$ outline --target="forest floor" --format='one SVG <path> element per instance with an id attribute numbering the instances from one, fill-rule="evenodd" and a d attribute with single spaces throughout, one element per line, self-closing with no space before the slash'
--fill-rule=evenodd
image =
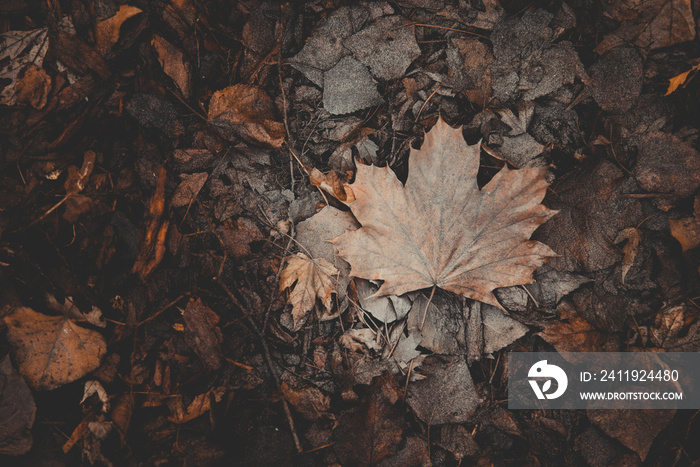
<path id="1" fill-rule="evenodd" d="M 509 410 L 508 355 L 512 352 L 700 352 L 700 112 L 698 0 L 532 2 L 487 0 L 309 1 L 305 2 L 221 1 L 8 0 L 0 2 L 0 367 L 0 465 L 699 465 L 700 420 L 694 410 Z M 514 250 L 528 257 L 521 263 L 511 258 Z"/>

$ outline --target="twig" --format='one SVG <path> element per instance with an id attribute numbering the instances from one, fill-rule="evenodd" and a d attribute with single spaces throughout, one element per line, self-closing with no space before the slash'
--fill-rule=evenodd
<path id="1" fill-rule="evenodd" d="M 435 284 L 431 291 L 431 293 L 427 303 L 426 304 L 423 314 L 422 323 L 421 321 L 420 331 L 424 330 L 423 329 L 427 314 L 428 309 L 431 302 L 433 298 L 436 288 Z"/>
<path id="2" fill-rule="evenodd" d="M 250 327 L 257 336 L 263 349 L 263 355 L 271 375 L 278 389 L 282 394 L 279 375 L 274 367 L 268 345 L 262 332 L 258 329 L 250 315 L 246 315 L 246 319 Z M 296 431 L 294 421 L 288 404 L 286 399 L 282 398 L 282 403 L 289 427 L 298 453 L 304 452 L 298 435 Z M 231 291 L 223 281 L 219 273 L 215 280 L 228 296 L 235 306 L 245 315 L 245 307 Z"/>

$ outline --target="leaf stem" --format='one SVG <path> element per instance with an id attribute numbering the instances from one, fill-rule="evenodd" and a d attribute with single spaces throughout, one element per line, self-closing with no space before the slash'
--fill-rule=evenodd
<path id="1" fill-rule="evenodd" d="M 435 290 L 436 290 L 436 286 L 435 284 L 432 288 L 430 296 L 427 303 L 426 304 L 423 314 L 422 323 L 421 321 L 420 331 L 422 332 L 425 322 L 427 314 L 428 308 L 434 296 Z"/>

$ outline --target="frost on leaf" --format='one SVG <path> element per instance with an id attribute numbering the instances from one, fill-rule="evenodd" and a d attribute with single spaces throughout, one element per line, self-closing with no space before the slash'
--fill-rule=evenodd
<path id="1" fill-rule="evenodd" d="M 323 258 L 313 259 L 302 253 L 298 253 L 290 258 L 287 266 L 280 274 L 280 290 L 291 288 L 289 302 L 293 307 L 292 312 L 295 330 L 299 327 L 304 316 L 315 307 L 316 299 L 320 299 L 326 310 L 330 310 L 332 294 L 336 291 L 332 276 L 336 276 L 339 272 L 332 264 Z"/>
<path id="2" fill-rule="evenodd" d="M 408 292 L 433 286 L 502 308 L 491 291 L 497 288 L 533 282 L 532 272 L 556 254 L 544 244 L 529 239 L 534 231 L 556 213 L 541 204 L 548 184 L 545 180 L 546 168 L 502 169 L 480 191 L 476 178 L 479 166 L 479 145 L 467 146 L 459 129 L 452 128 L 439 118 L 434 128 L 427 133 L 421 150 L 412 149 L 409 159 L 409 176 L 404 186 L 388 167 L 377 167 L 358 164 L 356 179 L 351 188 L 356 198 L 349 206 L 362 227 L 332 240 L 341 256 L 351 264 L 351 276 L 384 281 L 377 295 L 401 295 Z"/>

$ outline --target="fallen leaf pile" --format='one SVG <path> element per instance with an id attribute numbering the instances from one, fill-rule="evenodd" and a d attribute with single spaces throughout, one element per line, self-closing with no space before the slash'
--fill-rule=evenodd
<path id="1" fill-rule="evenodd" d="M 700 350 L 700 208 L 698 0 L 608 0 L 600 2 L 515 2 L 499 0 L 307 0 L 302 2 L 169 0 L 164 2 L 89 1 L 37 2 L 10 0 L 0 6 L 0 335 L 6 340 L 0 362 L 0 463 L 134 465 L 512 465 L 655 465 L 700 463 L 700 418 L 683 411 L 509 411 L 509 352 L 696 352 Z"/>

